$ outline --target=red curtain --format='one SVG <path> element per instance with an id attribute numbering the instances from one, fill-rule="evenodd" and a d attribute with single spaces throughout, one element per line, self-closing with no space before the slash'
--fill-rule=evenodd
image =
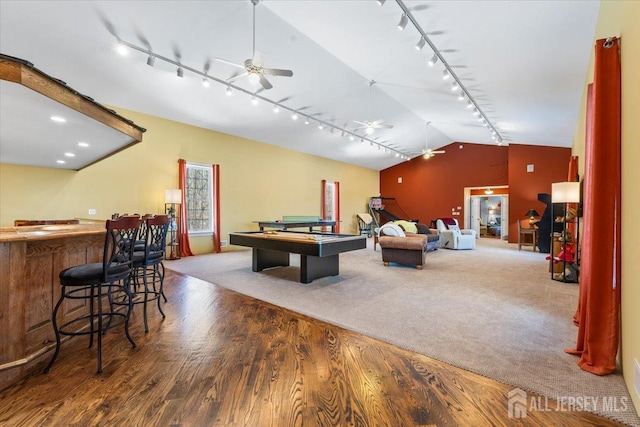
<path id="1" fill-rule="evenodd" d="M 181 257 L 193 256 L 190 247 L 188 234 L 188 230 L 186 224 L 187 219 L 186 192 L 186 160 L 182 159 L 179 159 L 179 187 L 182 194 L 182 198 L 180 206 L 180 211 L 178 221 L 178 236 L 179 252 Z"/>
<path id="2" fill-rule="evenodd" d="M 601 39 L 596 42 L 594 77 L 592 100 L 592 124 L 588 124 L 591 135 L 587 137 L 585 155 L 584 194 L 584 228 L 580 274 L 580 298 L 577 316 L 579 330 L 576 348 L 567 351 L 581 356 L 577 364 L 584 370 L 599 375 L 609 374 L 616 369 L 616 358 L 619 342 L 619 325 L 621 274 L 621 158 L 621 73 L 619 53 L 619 39 Z"/>
<path id="3" fill-rule="evenodd" d="M 334 184 L 335 192 L 334 197 L 335 195 L 334 204 L 334 219 L 336 222 L 335 231 L 336 233 L 340 233 L 340 187 L 339 182 L 335 181 Z"/>
<path id="4" fill-rule="evenodd" d="M 214 216 L 213 233 L 213 251 L 217 253 L 221 252 L 220 237 L 220 212 L 219 189 L 219 184 L 220 168 L 218 164 L 212 165 L 213 175 L 212 179 L 213 189 Z"/>
<path id="5" fill-rule="evenodd" d="M 579 182 L 578 165 L 578 156 L 571 156 L 569 163 L 568 170 L 568 175 L 567 182 Z M 572 222 L 567 224 L 567 228 L 571 231 L 571 235 L 576 236 L 576 232 L 577 228 L 576 226 L 576 222 Z M 575 203 L 567 203 L 566 206 L 567 210 L 570 209 L 578 210 L 578 205 Z"/>

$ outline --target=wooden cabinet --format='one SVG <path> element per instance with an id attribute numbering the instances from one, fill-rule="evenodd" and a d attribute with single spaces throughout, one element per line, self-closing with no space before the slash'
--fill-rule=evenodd
<path id="1" fill-rule="evenodd" d="M 86 226 L 79 225 L 47 230 L 47 226 L 39 227 L 21 227 L 19 231 L 11 228 L 0 229 L 0 390 L 18 381 L 35 369 L 50 355 L 50 351 L 55 345 L 55 336 L 51 322 L 52 309 L 60 296 L 61 288 L 58 279 L 59 272 L 66 268 L 76 265 L 100 261 L 102 257 L 105 230 L 103 225 L 94 225 Z M 77 316 L 89 312 L 84 300 L 66 300 L 64 306 L 59 312 L 58 322 L 65 322 Z"/>

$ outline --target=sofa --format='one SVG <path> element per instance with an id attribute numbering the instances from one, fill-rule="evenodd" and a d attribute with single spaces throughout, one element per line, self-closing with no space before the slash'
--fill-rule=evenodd
<path id="1" fill-rule="evenodd" d="M 379 228 L 379 241 L 382 253 L 382 259 L 385 266 L 389 266 L 389 263 L 401 264 L 414 266 L 419 270 L 423 268 L 425 257 L 427 250 L 427 235 L 415 233 L 406 233 L 399 225 L 392 223 L 387 223 Z"/>
<path id="2" fill-rule="evenodd" d="M 467 229 L 460 229 L 457 219 L 453 218 L 440 218 L 435 222 L 440 236 L 440 247 L 449 249 L 460 250 L 475 249 L 477 235 L 475 230 Z"/>

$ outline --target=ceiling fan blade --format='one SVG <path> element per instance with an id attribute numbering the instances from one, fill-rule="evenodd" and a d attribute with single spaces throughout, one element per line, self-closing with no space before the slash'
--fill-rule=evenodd
<path id="1" fill-rule="evenodd" d="M 263 68 L 263 70 L 264 74 L 278 76 L 292 77 L 293 75 L 293 70 L 279 69 Z"/>
<path id="2" fill-rule="evenodd" d="M 254 55 L 252 61 L 253 65 L 257 67 L 262 67 L 265 54 L 262 52 L 258 50 L 255 50 Z"/>
<path id="3" fill-rule="evenodd" d="M 261 74 L 260 75 L 260 83 L 265 90 L 271 89 L 273 87 L 271 83 Z"/>
<path id="4" fill-rule="evenodd" d="M 440 150 L 438 151 L 432 151 L 432 153 L 437 154 L 442 154 L 446 152 L 445 150 Z"/>
<path id="5" fill-rule="evenodd" d="M 363 122 L 355 120 L 352 120 L 356 123 L 364 126 L 365 127 L 370 125 L 366 122 Z"/>
<path id="6" fill-rule="evenodd" d="M 243 65 L 232 62 L 221 58 L 215 58 L 216 61 L 224 63 L 228 65 L 233 66 L 239 68 L 245 69 L 246 67 Z"/>
<path id="7" fill-rule="evenodd" d="M 373 121 L 372 120 L 371 125 L 376 127 L 384 122 L 383 118 L 378 120 Z"/>
<path id="8" fill-rule="evenodd" d="M 378 128 L 384 128 L 389 129 L 393 128 L 393 125 L 387 125 L 377 124 L 379 125 L 373 124 L 373 127 Z"/>
<path id="9" fill-rule="evenodd" d="M 246 72 L 241 73 L 237 73 L 233 75 L 226 79 L 227 82 L 232 82 L 236 79 L 240 77 L 242 77 L 248 75 L 248 72 L 244 71 Z"/>

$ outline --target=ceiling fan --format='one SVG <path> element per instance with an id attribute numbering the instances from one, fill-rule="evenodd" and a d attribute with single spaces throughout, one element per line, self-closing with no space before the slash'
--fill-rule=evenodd
<path id="1" fill-rule="evenodd" d="M 422 150 L 423 158 L 425 159 L 429 159 L 437 154 L 442 154 L 446 152 L 445 150 L 433 150 L 428 147 L 428 134 L 429 124 L 432 122 L 427 122 L 426 124 L 426 128 L 425 145 L 425 149 Z"/>
<path id="2" fill-rule="evenodd" d="M 266 75 L 292 77 L 294 71 L 283 69 L 264 68 L 263 63 L 264 53 L 263 53 L 255 49 L 255 9 L 260 0 L 251 0 L 253 7 L 253 54 L 252 58 L 246 59 L 243 64 L 240 64 L 220 58 L 214 58 L 218 61 L 235 67 L 245 69 L 244 73 L 232 76 L 229 80 L 232 80 L 242 76 L 247 76 L 250 83 L 255 86 L 260 83 L 265 90 L 270 89 L 274 86 L 267 80 Z"/>
<path id="3" fill-rule="evenodd" d="M 367 120 L 363 122 L 354 120 L 355 123 L 363 125 L 355 129 L 360 129 L 364 128 L 367 135 L 371 135 L 375 130 L 375 129 L 382 128 L 390 129 L 393 128 L 393 125 L 383 125 L 384 120 L 381 119 L 373 121 L 370 119 L 371 115 L 371 91 L 372 87 L 376 82 L 372 80 L 369 83 L 369 112 Z"/>

